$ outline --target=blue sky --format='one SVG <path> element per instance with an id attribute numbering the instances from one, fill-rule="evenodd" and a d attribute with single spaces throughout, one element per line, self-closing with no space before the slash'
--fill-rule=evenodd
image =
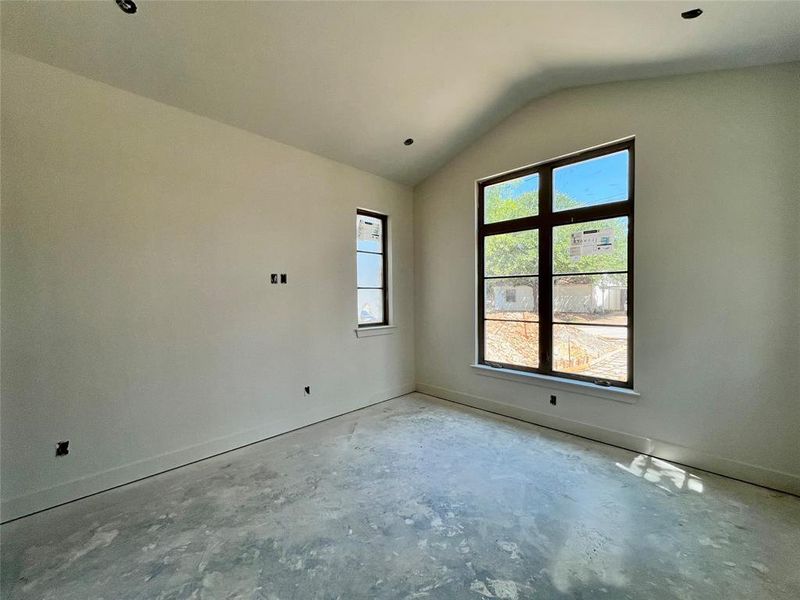
<path id="1" fill-rule="evenodd" d="M 357 265 L 358 285 L 362 287 L 380 287 L 382 284 L 382 263 L 383 259 L 382 255 L 370 254 L 359 252 L 357 254 Z"/>
<path id="2" fill-rule="evenodd" d="M 612 201 L 628 199 L 628 151 L 621 152 L 559 168 L 554 171 L 554 183 L 556 193 L 561 193 L 579 201 L 584 207 Z M 528 176 L 509 186 L 510 198 L 526 192 L 538 190 L 540 179 L 536 176 Z"/>

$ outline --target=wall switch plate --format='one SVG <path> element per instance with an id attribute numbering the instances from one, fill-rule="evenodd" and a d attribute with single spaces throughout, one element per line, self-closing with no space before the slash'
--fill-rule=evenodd
<path id="1" fill-rule="evenodd" d="M 271 284 L 277 284 L 278 282 L 278 275 L 277 273 L 273 273 L 270 277 Z"/>
<path id="2" fill-rule="evenodd" d="M 280 276 L 280 283 L 282 284 L 286 284 L 287 282 L 287 274 L 283 273 Z"/>

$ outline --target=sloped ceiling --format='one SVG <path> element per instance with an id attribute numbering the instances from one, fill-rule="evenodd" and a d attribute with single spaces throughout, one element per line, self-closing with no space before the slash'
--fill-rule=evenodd
<path id="1" fill-rule="evenodd" d="M 633 2 L 441 3 L 140 1 L 137 15 L 125 15 L 112 0 L 75 1 L 1 2 L 2 42 L 4 48 L 112 85 L 310 151 L 409 185 L 420 181 L 503 118 L 535 97 L 561 88 L 592 83 L 787 61 L 800 59 L 800 2 Z M 700 5 L 706 13 L 696 20 L 682 20 L 680 12 Z M 417 140 L 411 147 L 402 145 L 408 136 Z"/>

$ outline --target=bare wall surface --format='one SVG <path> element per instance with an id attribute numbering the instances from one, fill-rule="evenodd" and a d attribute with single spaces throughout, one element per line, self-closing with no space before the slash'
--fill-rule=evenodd
<path id="1" fill-rule="evenodd" d="M 418 390 L 622 443 L 668 454 L 673 458 L 800 493 L 800 398 L 797 363 L 800 352 L 800 281 L 798 277 L 800 204 L 796 175 L 800 167 L 800 63 L 579 88 L 551 95 L 520 110 L 415 189 L 416 357 Z M 550 389 L 478 375 L 470 366 L 475 356 L 475 304 L 474 179 L 632 135 L 636 135 L 636 280 L 635 385 L 641 396 L 634 405 L 559 391 L 557 408 L 549 405 Z"/>
<path id="2" fill-rule="evenodd" d="M 2 68 L 2 492 L 4 520 L 411 391 L 414 383 L 412 206 L 411 189 L 358 170 L 4 51 Z M 355 211 L 360 206 L 390 214 L 394 334 L 359 339 L 355 337 Z M 70 456 L 55 459 L 54 443 L 70 439 Z M 288 272 L 288 285 L 269 285 L 269 273 Z"/>

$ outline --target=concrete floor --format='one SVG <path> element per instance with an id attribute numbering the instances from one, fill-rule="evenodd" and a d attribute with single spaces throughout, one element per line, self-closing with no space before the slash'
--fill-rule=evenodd
<path id="1" fill-rule="evenodd" d="M 612 447 L 412 394 L 150 479 L 6 525 L 2 528 L 2 597 L 8 599 L 245 599 L 500 598 L 695 598 L 800 599 L 800 499 L 705 473 L 692 471 Z"/>

